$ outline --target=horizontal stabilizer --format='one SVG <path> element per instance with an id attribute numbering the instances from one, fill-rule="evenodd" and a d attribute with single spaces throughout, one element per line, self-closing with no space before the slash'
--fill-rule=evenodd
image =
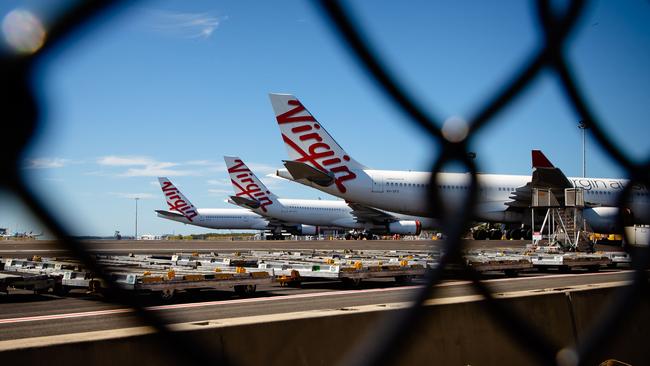
<path id="1" fill-rule="evenodd" d="M 163 210 L 155 210 L 155 212 L 162 216 L 174 218 L 184 218 L 185 216 L 181 214 L 174 212 Z"/>
<path id="2" fill-rule="evenodd" d="M 284 161 L 284 165 L 294 179 L 305 179 L 316 184 L 320 186 L 326 187 L 332 185 L 335 180 L 335 175 L 331 172 L 326 173 L 307 164 L 302 162 L 294 161 Z"/>
<path id="3" fill-rule="evenodd" d="M 252 209 L 256 209 L 260 207 L 260 202 L 248 198 L 237 196 L 230 196 L 230 200 L 235 203 L 234 204 Z"/>

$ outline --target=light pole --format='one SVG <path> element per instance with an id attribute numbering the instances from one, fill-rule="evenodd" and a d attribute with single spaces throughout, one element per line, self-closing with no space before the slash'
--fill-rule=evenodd
<path id="1" fill-rule="evenodd" d="M 586 131 L 589 127 L 588 123 L 582 120 L 580 122 L 579 120 L 578 128 L 582 130 L 582 176 L 586 178 L 586 140 L 585 135 L 586 137 Z"/>
<path id="2" fill-rule="evenodd" d="M 134 239 L 137 240 L 138 240 L 138 203 L 139 197 L 135 197 L 135 234 Z"/>

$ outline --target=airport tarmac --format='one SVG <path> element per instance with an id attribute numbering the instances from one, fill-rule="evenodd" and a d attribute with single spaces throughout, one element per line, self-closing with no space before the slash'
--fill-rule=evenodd
<path id="1" fill-rule="evenodd" d="M 203 291 L 198 294 L 178 294 L 171 303 L 167 303 L 154 296 L 142 295 L 142 300 L 150 310 L 159 312 L 170 323 L 192 322 L 305 311 L 314 311 L 332 309 L 342 309 L 364 305 L 409 302 L 419 285 L 399 286 L 391 280 L 365 281 L 359 289 L 346 289 L 338 282 L 320 282 L 303 284 L 302 288 L 282 287 L 276 285 L 261 287 L 253 297 L 242 298 L 230 291 Z M 41 336 L 123 328 L 142 325 L 129 308 L 105 302 L 100 296 L 87 294 L 81 291 L 74 291 L 65 297 L 50 295 L 35 295 L 26 291 L 13 292 L 12 296 L 0 295 L 0 341 Z M 514 278 L 498 278 L 485 280 L 495 293 L 533 290 L 538 292 L 547 291 L 563 291 L 574 286 L 614 283 L 623 284 L 629 277 L 629 271 L 609 271 L 600 273 L 548 274 Z M 472 295 L 476 294 L 468 281 L 453 280 L 444 282 L 437 286 L 433 299 Z"/>
<path id="2" fill-rule="evenodd" d="M 205 241 L 193 240 L 189 241 L 109 240 L 92 240 L 83 242 L 90 252 L 105 254 L 133 253 L 146 254 L 189 252 L 231 252 L 241 250 L 296 250 L 325 249 L 378 250 L 426 250 L 434 248 L 443 249 L 445 241 L 440 240 L 306 240 L 256 241 Z M 54 241 L 42 240 L 0 241 L 0 257 L 15 257 L 31 255 L 54 256 L 66 254 L 67 250 L 61 243 Z M 525 240 L 463 240 L 466 249 L 488 249 L 512 247 L 517 249 L 531 243 Z M 595 249 L 606 251 L 620 251 L 621 247 L 613 245 L 598 245 Z"/>
<path id="3" fill-rule="evenodd" d="M 152 310 L 160 312 L 169 323 L 191 322 L 306 311 L 349 308 L 355 306 L 409 302 L 419 285 L 400 286 L 391 279 L 377 279 L 362 282 L 360 289 L 347 289 L 339 281 L 304 282 L 300 288 L 282 287 L 278 284 L 259 286 L 254 297 L 243 298 L 230 291 L 204 290 L 197 294 L 179 293 L 169 303 L 153 295 L 140 295 L 140 299 Z M 124 328 L 142 325 L 129 308 L 106 302 L 101 296 L 74 289 L 68 296 L 61 297 L 50 294 L 38 295 L 22 290 L 11 290 L 10 296 L 0 294 L 0 341 L 51 335 Z M 397 249 L 422 250 L 445 246 L 443 241 L 356 241 L 334 240 L 330 241 L 86 241 L 87 250 L 99 253 L 127 253 L 228 252 L 257 249 L 270 250 L 323 249 L 386 250 Z M 485 280 L 495 292 L 501 293 L 517 291 L 562 291 L 572 286 L 623 283 L 629 278 L 629 271 L 608 270 L 598 273 L 577 272 L 570 274 L 528 272 L 519 278 L 504 278 L 501 274 Z M 66 255 L 66 251 L 59 243 L 48 241 L 2 241 L 0 245 L 0 257 L 26 257 L 31 255 L 52 256 Z M 446 280 L 437 287 L 432 299 L 474 295 L 475 291 L 466 280 Z M 464 243 L 470 248 L 524 247 L 528 241 L 477 241 L 469 240 Z M 615 245 L 603 249 L 620 250 Z"/>

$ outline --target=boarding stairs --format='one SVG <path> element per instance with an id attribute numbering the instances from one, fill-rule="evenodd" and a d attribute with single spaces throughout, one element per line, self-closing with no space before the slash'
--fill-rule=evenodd
<path id="1" fill-rule="evenodd" d="M 558 245 L 566 250 L 575 251 L 589 244 L 582 229 L 582 210 L 584 206 L 583 190 L 578 188 L 569 188 L 564 190 L 564 201 L 560 203 L 550 189 L 541 189 L 535 188 L 533 194 L 532 209 L 538 208 L 545 209 L 546 213 L 539 233 L 541 233 L 533 244 L 538 244 L 545 243 L 550 246 Z"/>

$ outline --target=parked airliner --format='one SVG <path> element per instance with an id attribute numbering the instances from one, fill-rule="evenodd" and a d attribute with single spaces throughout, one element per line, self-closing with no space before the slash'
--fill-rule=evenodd
<path id="1" fill-rule="evenodd" d="M 351 157 L 332 137 L 295 96 L 287 94 L 270 94 L 271 102 L 289 157 L 285 164 L 286 169 L 277 170 L 277 175 L 315 188 L 346 200 L 393 212 L 411 215 L 435 217 L 428 208 L 427 191 L 431 176 L 430 172 L 373 170 L 366 167 Z M 512 175 L 478 174 L 479 200 L 475 215 L 476 221 L 508 223 L 514 226 L 529 222 L 526 217 L 531 202 L 532 188 L 551 188 L 560 203 L 564 201 L 564 188 L 583 187 L 586 206 L 583 217 L 594 232 L 614 232 L 622 229 L 615 227 L 619 210 L 616 206 L 617 197 L 628 182 L 622 179 L 592 178 L 568 178 L 539 151 L 533 151 L 533 175 Z M 453 207 L 468 190 L 469 175 L 462 173 L 439 173 L 436 181 L 446 207 Z M 637 224 L 650 224 L 648 187 L 634 185 L 631 199 L 624 209 L 628 221 Z"/>
<path id="2" fill-rule="evenodd" d="M 270 230 L 273 234 L 274 239 L 280 238 L 282 230 L 299 235 L 312 235 L 316 233 L 316 227 L 296 223 L 276 221 L 272 222 L 268 219 L 255 213 L 248 209 L 242 208 L 196 208 L 173 184 L 170 180 L 164 177 L 158 177 L 159 182 L 169 208 L 169 210 L 155 210 L 159 217 L 187 224 L 214 229 L 239 229 Z"/>
<path id="3" fill-rule="evenodd" d="M 250 209 L 260 215 L 270 219 L 292 222 L 298 222 L 319 227 L 340 227 L 355 230 L 345 238 L 358 237 L 372 238 L 374 234 L 394 234 L 419 235 L 422 228 L 431 229 L 434 225 L 434 220 L 430 218 L 416 217 L 390 213 L 360 204 L 338 200 L 323 200 L 289 199 L 279 198 L 269 190 L 245 164 L 240 158 L 236 157 L 225 156 L 224 158 L 235 193 L 231 198 L 233 202 Z"/>

